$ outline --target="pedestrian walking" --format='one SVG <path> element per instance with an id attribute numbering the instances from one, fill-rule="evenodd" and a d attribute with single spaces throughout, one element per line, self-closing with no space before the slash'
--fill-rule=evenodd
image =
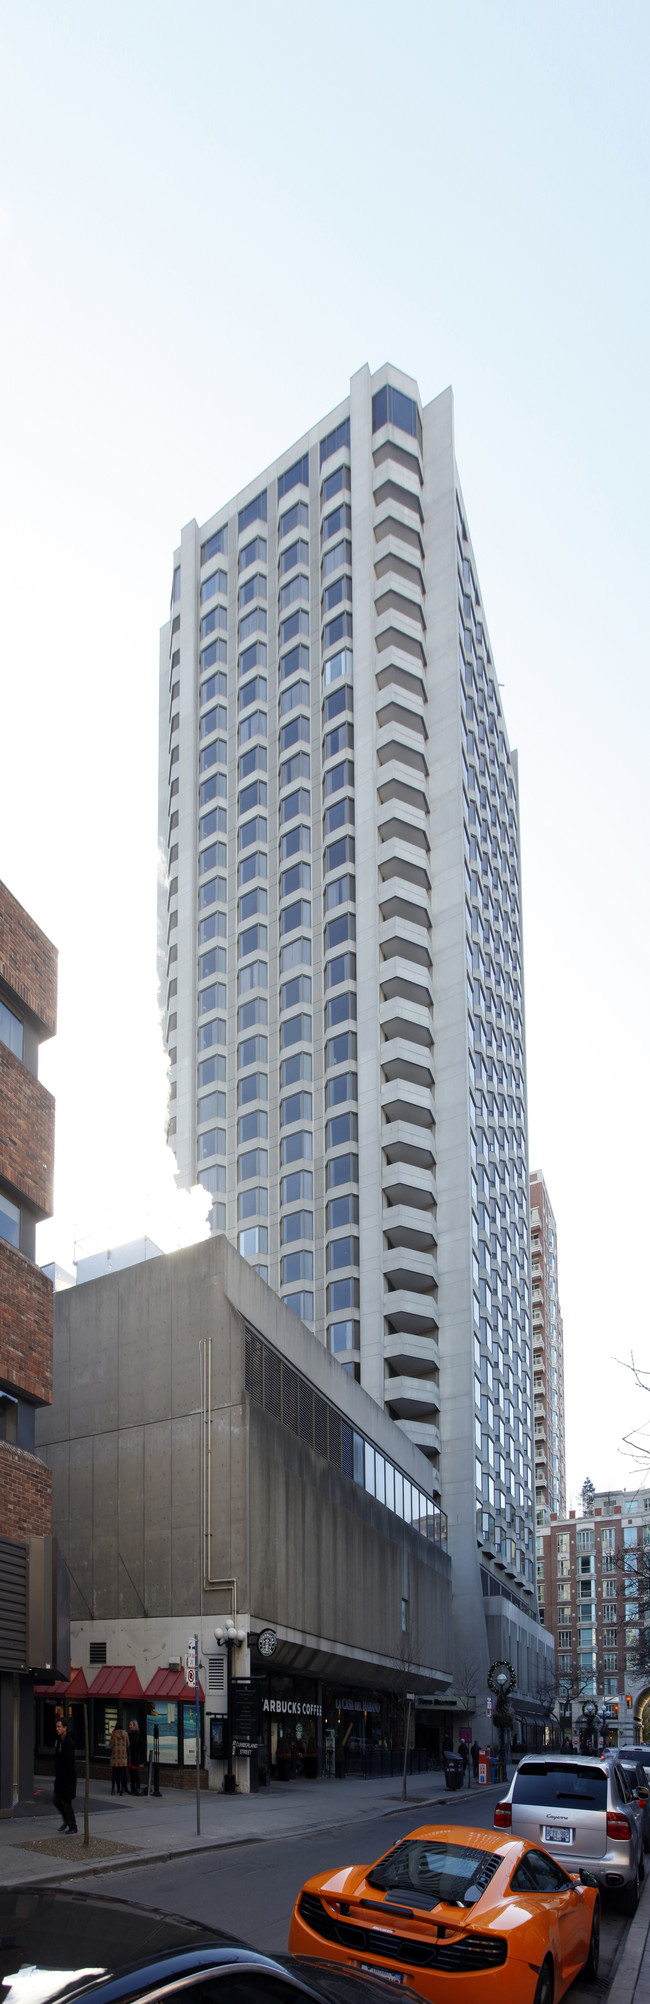
<path id="1" fill-rule="evenodd" d="M 463 1765 L 463 1778 L 466 1775 L 468 1763 L 468 1751 L 467 1742 L 462 1738 L 459 1743 L 459 1751 Z"/>
<path id="2" fill-rule="evenodd" d="M 133 1719 L 129 1722 L 128 1734 L 129 1748 L 129 1761 L 130 1787 L 132 1795 L 138 1795 L 140 1791 L 139 1782 L 140 1751 L 140 1735 L 137 1721 Z"/>
<path id="3" fill-rule="evenodd" d="M 479 1746 L 475 1739 L 471 1747 L 471 1756 L 473 1776 L 475 1781 L 478 1781 L 479 1754 Z"/>
<path id="4" fill-rule="evenodd" d="M 126 1730 L 116 1725 L 112 1731 L 110 1742 L 111 1780 L 111 1794 L 126 1794 L 128 1786 L 129 1748 L 129 1737 Z"/>
<path id="5" fill-rule="evenodd" d="M 77 1827 L 73 1805 L 76 1794 L 77 1779 L 74 1743 L 64 1720 L 60 1719 L 56 1721 L 56 1739 L 54 1755 L 54 1802 L 62 1818 L 61 1831 L 70 1834 L 76 1833 Z"/>

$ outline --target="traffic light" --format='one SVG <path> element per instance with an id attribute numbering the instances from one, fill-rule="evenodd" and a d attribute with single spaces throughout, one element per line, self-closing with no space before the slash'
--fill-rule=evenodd
<path id="1" fill-rule="evenodd" d="M 618 1702 L 614 1702 L 612 1709 L 613 1716 L 618 1719 L 619 1711 L 619 1707 Z"/>
<path id="2" fill-rule="evenodd" d="M 629 1711 L 632 1707 L 632 1697 L 630 1694 L 626 1694 L 626 1707 Z"/>

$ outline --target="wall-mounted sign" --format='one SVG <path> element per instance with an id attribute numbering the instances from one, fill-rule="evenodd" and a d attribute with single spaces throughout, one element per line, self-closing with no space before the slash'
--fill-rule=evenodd
<path id="1" fill-rule="evenodd" d="M 277 1634 L 270 1628 L 266 1628 L 257 1636 L 257 1649 L 259 1654 L 266 1659 L 270 1658 L 275 1654 L 277 1647 Z"/>
<path id="2" fill-rule="evenodd" d="M 316 1703 L 285 1699 L 279 1699 L 264 1697 L 262 1705 L 262 1713 L 277 1717 L 288 1715 L 296 1717 L 322 1717 L 322 1706 Z"/>

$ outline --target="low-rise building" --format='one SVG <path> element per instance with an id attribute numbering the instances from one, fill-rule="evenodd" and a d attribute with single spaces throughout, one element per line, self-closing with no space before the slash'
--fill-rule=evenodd
<path id="1" fill-rule="evenodd" d="M 189 1638 L 198 1634 L 205 1729 L 204 1756 L 213 1786 L 223 1781 L 227 1716 L 227 1652 L 214 1633 L 230 1619 L 240 1639 L 230 1652 L 238 1684 L 252 1686 L 259 1769 L 284 1776 L 335 1771 L 354 1753 L 383 1754 L 401 1734 L 404 1692 L 441 1694 L 452 1685 L 451 1584 L 446 1519 L 437 1499 L 430 1462 L 221 1235 L 190 1248 L 143 1262 L 55 1295 L 55 1401 L 38 1426 L 40 1446 L 52 1472 L 54 1522 L 71 1575 L 73 1658 L 92 1690 L 92 1756 L 106 1759 L 112 1726 L 136 1714 L 145 1743 L 182 1779 L 195 1760 L 195 1712 L 184 1672 Z M 40 1750 L 53 1740 L 53 1707 L 40 1698 Z M 248 1758 L 237 1762 L 240 1787 L 248 1786 Z"/>
<path id="2" fill-rule="evenodd" d="M 588 1508 L 580 1517 L 572 1510 L 565 1519 L 552 1515 L 549 1524 L 537 1529 L 537 1581 L 540 1617 L 555 1640 L 560 1725 L 571 1738 L 579 1734 L 584 1705 L 595 1701 L 606 1722 L 606 1734 L 612 1745 L 630 1743 L 643 1737 L 644 1714 L 650 1702 L 650 1655 L 644 1672 L 644 1631 L 649 1618 L 646 1582 L 650 1585 L 650 1490 L 595 1492 Z"/>
<path id="3" fill-rule="evenodd" d="M 31 1799 L 33 1778 L 33 1669 L 48 1677 L 69 1668 L 64 1577 L 51 1536 L 51 1476 L 35 1449 L 35 1415 L 52 1396 L 52 1283 L 35 1264 L 35 1224 L 51 1215 L 53 1198 L 54 1100 L 38 1078 L 39 1044 L 56 1033 L 57 951 L 5 885 L 0 883 L 0 1815 L 10 1815 L 18 1799 Z"/>

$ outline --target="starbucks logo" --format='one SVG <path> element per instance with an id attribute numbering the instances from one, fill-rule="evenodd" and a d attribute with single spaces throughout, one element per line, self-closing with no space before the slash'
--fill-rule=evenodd
<path id="1" fill-rule="evenodd" d="M 274 1655 L 277 1647 L 277 1635 L 272 1629 L 267 1628 L 258 1635 L 257 1642 L 257 1649 L 259 1654 L 265 1658 L 269 1658 Z"/>

